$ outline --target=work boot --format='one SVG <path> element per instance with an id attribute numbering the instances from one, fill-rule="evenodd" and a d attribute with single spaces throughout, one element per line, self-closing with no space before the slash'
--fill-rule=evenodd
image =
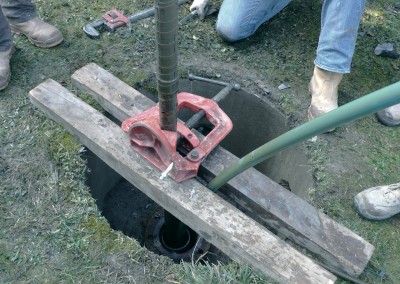
<path id="1" fill-rule="evenodd" d="M 14 52 L 14 44 L 13 46 L 12 44 L 10 49 L 6 51 L 0 52 L 0 90 L 2 90 L 6 88 L 7 87 L 10 80 L 10 75 L 11 75 L 9 62 L 13 52 Z"/>
<path id="2" fill-rule="evenodd" d="M 312 96 L 311 103 L 308 110 L 308 116 L 309 120 L 314 119 L 338 107 L 338 87 L 343 77 L 343 74 L 327 71 L 315 66 L 313 75 L 309 84 L 309 90 Z"/>
<path id="3" fill-rule="evenodd" d="M 36 17 L 26 22 L 13 24 L 10 24 L 11 31 L 16 34 L 22 34 L 26 35 L 31 42 L 38 47 L 47 48 L 53 47 L 59 44 L 63 41 L 63 37 L 60 31 L 55 27 L 43 21 L 37 17 Z"/>
<path id="4" fill-rule="evenodd" d="M 376 115 L 379 121 L 383 124 L 387 126 L 395 126 L 400 125 L 400 104 L 397 104 L 380 111 L 376 113 Z"/>
<path id="5" fill-rule="evenodd" d="M 364 217 L 368 219 L 375 220 L 381 220 L 386 219 L 400 212 L 400 183 L 384 186 L 379 186 L 367 189 L 357 194 L 354 198 L 354 205 L 358 213 Z"/>

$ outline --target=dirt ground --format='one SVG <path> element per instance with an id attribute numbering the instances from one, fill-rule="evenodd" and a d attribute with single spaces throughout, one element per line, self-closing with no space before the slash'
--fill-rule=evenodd
<path id="1" fill-rule="evenodd" d="M 54 79 L 96 107 L 95 103 L 73 87 L 70 78 L 72 72 L 93 61 L 134 87 L 155 90 L 150 79 L 155 70 L 155 55 L 154 20 L 147 19 L 113 33 L 103 33 L 100 40 L 89 39 L 82 33 L 82 27 L 112 8 L 118 8 L 129 14 L 151 6 L 151 1 L 119 1 L 117 5 L 104 1 L 39 0 L 35 2 L 42 18 L 57 25 L 64 34 L 65 42 L 53 49 L 41 49 L 34 47 L 22 36 L 15 36 L 16 51 L 11 60 L 12 77 L 9 87 L 0 94 L 0 283 L 268 283 L 272 282 L 245 266 L 233 262 L 226 265 L 213 265 L 175 264 L 169 259 L 152 254 L 134 239 L 112 229 L 100 212 L 85 183 L 87 167 L 84 156 L 85 148 L 61 127 L 48 119 L 30 103 L 27 93 L 47 78 Z M 189 72 L 224 81 L 237 81 L 250 93 L 276 108 L 286 119 L 287 128 L 292 128 L 307 121 L 306 111 L 310 101 L 307 85 L 311 76 L 318 38 L 321 1 L 295 1 L 272 20 L 261 26 L 254 36 L 234 44 L 223 42 L 214 31 L 216 17 L 212 16 L 201 22 L 193 21 L 179 28 L 180 73 L 184 76 Z M 352 203 L 354 195 L 367 187 L 398 182 L 400 163 L 399 128 L 383 127 L 372 114 L 357 121 L 351 122 L 329 134 L 324 134 L 299 146 L 307 157 L 313 184 L 305 198 L 317 208 L 372 243 L 376 249 L 372 259 L 360 278 L 368 283 L 400 283 L 400 215 L 381 222 L 368 221 L 356 215 Z M 389 42 L 400 49 L 399 1 L 369 0 L 360 28 L 351 74 L 344 78 L 339 91 L 339 105 L 344 104 L 400 80 L 400 60 L 375 56 L 374 51 L 376 44 Z M 180 19 L 188 14 L 189 5 L 185 4 L 180 11 Z M 288 83 L 290 88 L 280 91 L 278 85 Z"/>

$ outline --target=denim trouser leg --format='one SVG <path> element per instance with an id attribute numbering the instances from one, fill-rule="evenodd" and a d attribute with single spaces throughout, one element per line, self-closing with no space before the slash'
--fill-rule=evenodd
<path id="1" fill-rule="evenodd" d="M 4 14 L 7 18 L 10 23 L 20 23 L 25 22 L 37 16 L 36 8 L 34 4 L 33 5 L 32 0 L 0 0 L 2 9 Z"/>
<path id="2" fill-rule="evenodd" d="M 270 19 L 288 5 L 293 0 L 224 0 L 221 6 L 216 25 L 216 30 L 221 36 L 223 38 L 228 41 L 235 41 L 246 38 L 253 34 L 261 24 Z M 347 0 L 352 1 L 354 0 Z"/>
<path id="3" fill-rule="evenodd" d="M 357 36 L 358 27 L 365 7 L 365 0 L 325 0 L 322 8 L 321 17 L 321 30 L 316 58 L 314 62 L 316 66 L 329 71 L 339 73 L 349 73 L 352 59 L 354 53 Z"/>
<path id="4" fill-rule="evenodd" d="M 9 24 L 7 20 L 7 19 L 0 8 L 0 52 L 2 52 L 6 51 L 10 49 L 12 44 L 12 36 Z"/>

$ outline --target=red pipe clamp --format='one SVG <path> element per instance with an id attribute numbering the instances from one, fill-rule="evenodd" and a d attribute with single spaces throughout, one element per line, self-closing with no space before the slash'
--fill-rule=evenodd
<path id="1" fill-rule="evenodd" d="M 159 169 L 164 172 L 173 162 L 173 167 L 168 175 L 178 182 L 191 178 L 197 175 L 198 169 L 201 163 L 206 157 L 226 136 L 231 131 L 233 126 L 231 120 L 222 110 L 215 101 L 192 94 L 184 92 L 177 94 L 177 99 L 178 103 L 177 110 L 184 108 L 190 109 L 191 111 L 196 112 L 203 110 L 209 122 L 214 125 L 214 129 L 200 141 L 198 137 L 188 128 L 181 122 L 177 122 L 177 132 L 165 131 L 160 128 L 159 108 L 158 104 L 148 110 L 127 119 L 122 124 L 122 130 L 129 134 L 133 148 Z M 189 152 L 186 157 L 177 152 L 176 146 L 179 136 L 182 137 L 183 145 Z"/>

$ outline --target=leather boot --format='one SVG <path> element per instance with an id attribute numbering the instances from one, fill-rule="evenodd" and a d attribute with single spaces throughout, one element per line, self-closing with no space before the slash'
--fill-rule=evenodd
<path id="1" fill-rule="evenodd" d="M 16 34 L 22 34 L 26 35 L 31 42 L 38 47 L 47 48 L 53 47 L 59 44 L 63 41 L 63 37 L 60 31 L 55 27 L 43 21 L 37 17 L 36 17 L 26 22 L 13 24 L 10 24 L 11 31 Z"/>
<path id="2" fill-rule="evenodd" d="M 0 90 L 2 90 L 6 88 L 7 87 L 10 80 L 10 75 L 11 75 L 9 62 L 13 52 L 14 52 L 14 46 L 12 45 L 10 49 L 6 51 L 0 52 Z"/>
<path id="3" fill-rule="evenodd" d="M 316 118 L 338 107 L 338 87 L 343 77 L 343 74 L 339 73 L 332 72 L 321 69 L 315 66 L 313 75 L 309 84 L 309 90 L 312 96 L 311 103 L 308 110 L 308 116 L 309 120 Z"/>
<path id="4" fill-rule="evenodd" d="M 388 185 L 373 187 L 365 190 L 357 194 L 354 198 L 354 205 L 358 213 L 362 216 L 368 219 L 375 220 L 381 220 L 386 219 L 400 213 L 400 183 Z"/>
<path id="5" fill-rule="evenodd" d="M 400 125 L 400 104 L 397 104 L 380 111 L 376 113 L 376 115 L 379 121 L 383 124 L 387 126 L 395 126 Z"/>

